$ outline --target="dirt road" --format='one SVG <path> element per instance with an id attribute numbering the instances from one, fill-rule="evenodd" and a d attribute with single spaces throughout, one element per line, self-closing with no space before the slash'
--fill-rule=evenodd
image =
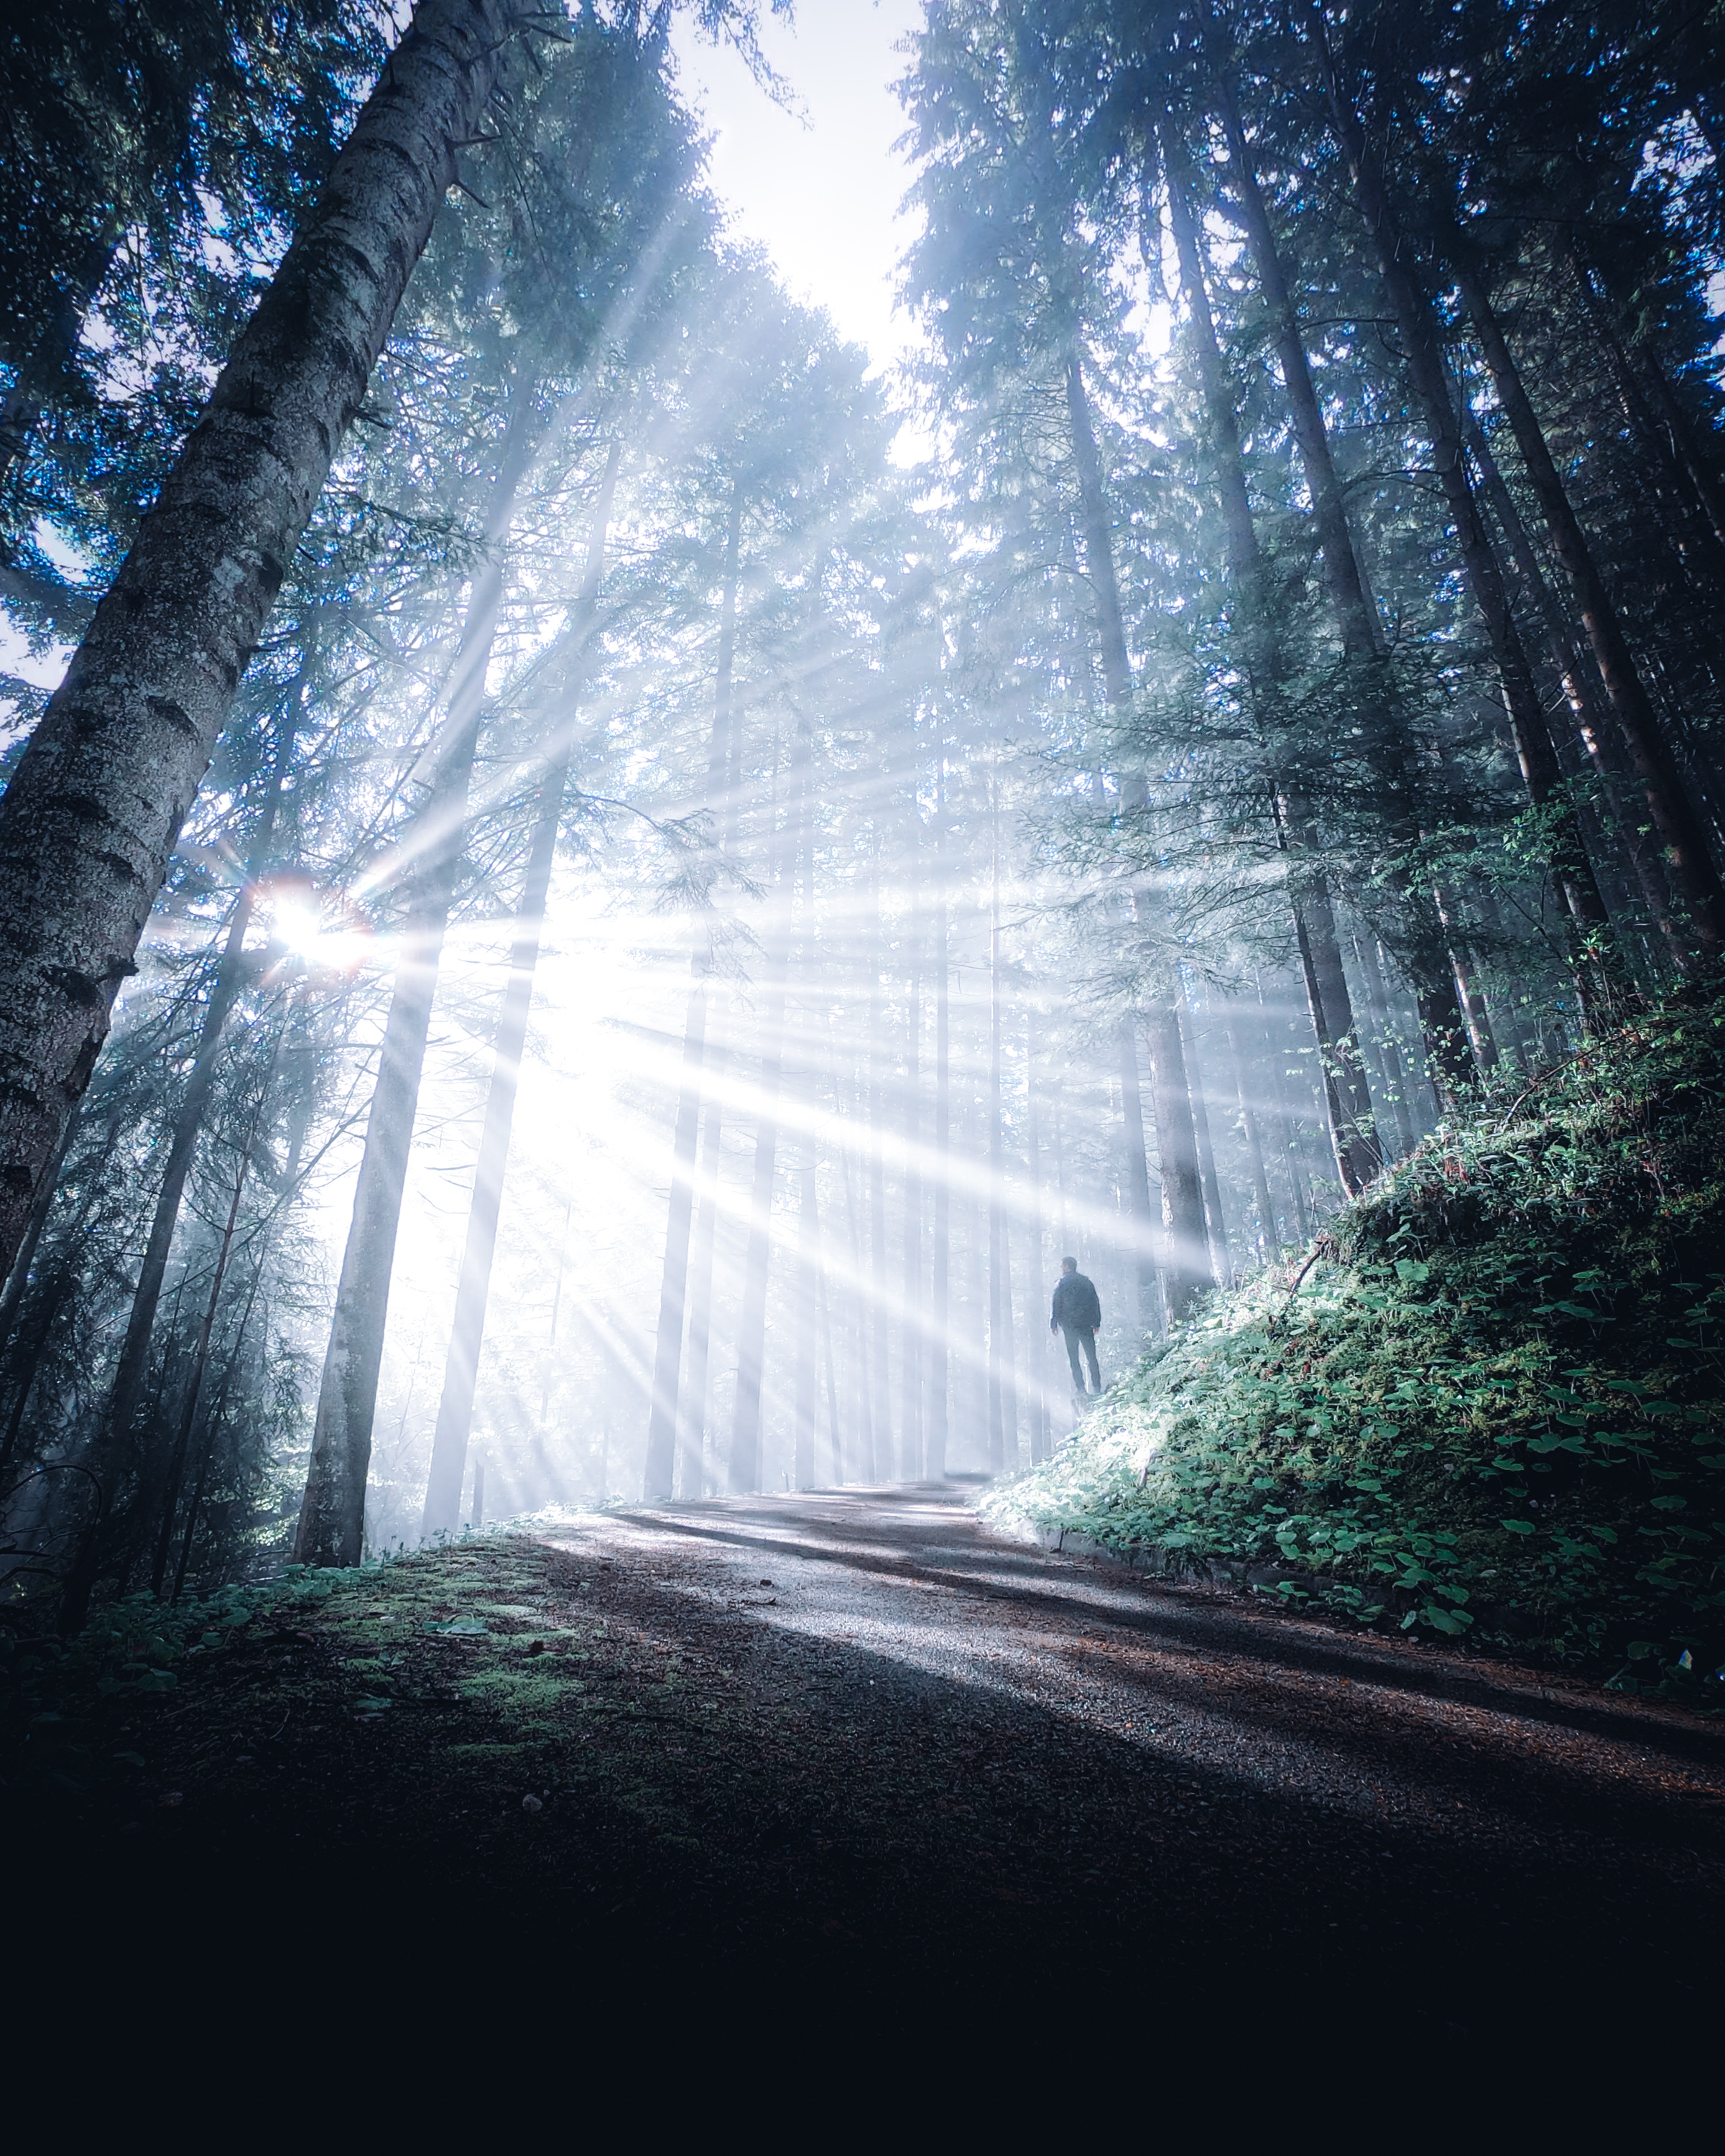
<path id="1" fill-rule="evenodd" d="M 572 1955 L 867 1974 L 870 1982 L 1005 1983 L 1043 1996 L 1124 1979 L 1168 1996 L 1210 1976 L 1260 1984 L 1346 2022 L 1403 2014 L 1460 2030 L 1635 2002 L 1686 2023 L 1715 1997 L 1711 1945 L 1725 1907 L 1725 1731 L 1683 1708 L 1615 1697 L 1585 1682 L 1306 1621 L 1249 1602 L 1006 1543 L 980 1531 L 961 1485 L 739 1500 L 572 1519 L 534 1537 L 491 1537 L 389 1568 L 376 1596 L 232 1653 L 187 1687 L 107 1846 L 150 1853 L 150 1869 L 313 1881 L 382 1913 L 427 1897 L 498 1922 L 549 1922 Z"/>
<path id="2" fill-rule="evenodd" d="M 858 1933 L 962 1951 L 996 1928 L 983 1904 L 1036 1912 L 1030 1930 L 1083 1953 L 1106 1936 L 1231 1954 L 1249 1938 L 1256 1953 L 1484 1955 L 1500 1979 L 1508 1961 L 1608 1937 L 1675 1956 L 1725 1881 L 1725 1732 L 1682 1712 L 1618 1700 L 1587 1684 L 1295 1619 L 1229 1595 L 1159 1586 L 1114 1568 L 1010 1544 L 978 1530 L 964 1492 L 952 1486 L 727 1502 L 606 1520 L 554 1540 L 611 1579 L 595 1591 L 650 1640 L 727 1665 L 787 1753 L 788 1778 L 772 1797 L 750 1778 L 734 1801 L 756 1809 L 737 1820 L 721 1788 L 699 1800 L 720 1834 L 776 1824 L 794 1898 Z"/>

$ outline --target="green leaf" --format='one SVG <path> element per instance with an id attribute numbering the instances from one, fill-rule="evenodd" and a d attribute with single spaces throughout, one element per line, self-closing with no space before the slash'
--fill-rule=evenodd
<path id="1" fill-rule="evenodd" d="M 1537 1532 L 1536 1522 L 1507 1517 L 1500 1522 L 1501 1527 L 1512 1532 L 1522 1535 L 1530 1535 Z"/>

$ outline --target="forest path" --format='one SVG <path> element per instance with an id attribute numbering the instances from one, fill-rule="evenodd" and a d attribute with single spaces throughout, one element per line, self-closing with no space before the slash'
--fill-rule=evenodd
<path id="1" fill-rule="evenodd" d="M 706 1753 L 696 1815 L 710 1844 L 753 1840 L 783 1916 L 841 1939 L 982 1964 L 992 1943 L 1082 1964 L 1168 1955 L 1348 1979 L 1404 1975 L 1409 1999 L 1466 2025 L 1481 1980 L 1528 1998 L 1605 1981 L 1619 1999 L 1640 1971 L 1669 2002 L 1686 1958 L 1725 1906 L 1725 1730 L 1681 1708 L 1614 1697 L 1584 1681 L 1290 1616 L 1262 1604 L 1006 1541 L 980 1525 L 969 1488 L 949 1483 L 729 1499 L 593 1517 L 547 1539 L 581 1566 L 593 1597 L 644 1647 L 682 1656 L 677 1682 L 701 1692 L 708 1672 L 757 1727 L 760 1753 L 742 1774 L 721 1742 L 639 1731 L 664 1774 Z"/>
<path id="2" fill-rule="evenodd" d="M 54 1861 L 44 1817 L 30 1825 L 44 1888 L 82 1880 L 106 1922 L 131 1900 L 141 1928 L 206 1940 L 246 1921 L 259 1881 L 281 1908 L 435 1915 L 444 1966 L 462 1923 L 485 1934 L 479 1967 L 554 1969 L 565 1986 L 630 1965 L 750 2000 L 768 1971 L 785 1999 L 831 2003 L 839 1985 L 940 2009 L 1106 2000 L 1132 2015 L 1260 1989 L 1281 2025 L 1487 2031 L 1508 2010 L 1520 2031 L 1641 2019 L 1695 2027 L 1717 1981 L 1701 1961 L 1725 1915 L 1725 1728 L 1679 1706 L 1613 1697 L 1582 1681 L 1302 1620 L 1260 1604 L 1004 1540 L 977 1521 L 973 1487 L 952 1483 L 750 1497 L 584 1515 L 411 1554 L 314 1599 L 270 1609 L 184 1662 L 177 1690 L 106 1694 L 64 1740 L 112 1770 L 69 1804 L 52 1773 L 37 1783 L 66 1840 Z"/>

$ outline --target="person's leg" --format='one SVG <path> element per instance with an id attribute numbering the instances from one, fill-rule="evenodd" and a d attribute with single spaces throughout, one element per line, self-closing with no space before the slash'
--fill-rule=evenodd
<path id="1" fill-rule="evenodd" d="M 1099 1395 L 1101 1389 L 1094 1328 L 1086 1327 L 1083 1329 L 1081 1336 L 1089 1366 L 1094 1391 Z M 1076 1359 L 1075 1355 L 1074 1361 L 1076 1373 Z"/>
<path id="2" fill-rule="evenodd" d="M 1067 1350 L 1075 1392 L 1081 1394 L 1085 1389 L 1084 1379 L 1080 1361 L 1079 1337 L 1078 1328 L 1070 1325 L 1063 1325 L 1061 1329 Z"/>

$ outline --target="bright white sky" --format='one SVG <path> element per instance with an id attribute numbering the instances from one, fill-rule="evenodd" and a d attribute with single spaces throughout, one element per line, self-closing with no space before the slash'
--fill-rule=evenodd
<path id="1" fill-rule="evenodd" d="M 895 48 L 922 20 L 921 0 L 797 0 L 794 24 L 769 17 L 761 26 L 762 49 L 793 93 L 794 110 L 780 110 L 754 83 L 734 51 L 703 43 L 683 18 L 674 35 L 681 91 L 715 136 L 709 170 L 714 192 L 732 211 L 734 233 L 765 246 L 793 297 L 825 308 L 842 336 L 866 346 L 875 370 L 896 360 L 912 341 L 911 322 L 891 305 L 895 264 L 910 234 L 897 210 L 911 175 L 893 146 L 906 123 L 892 85 L 908 62 Z"/>

